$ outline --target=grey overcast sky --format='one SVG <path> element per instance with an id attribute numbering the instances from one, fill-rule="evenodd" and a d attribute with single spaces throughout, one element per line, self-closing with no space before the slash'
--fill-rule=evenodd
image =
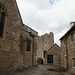
<path id="1" fill-rule="evenodd" d="M 25 24 L 38 32 L 39 35 L 43 35 L 43 34 L 52 32 L 54 33 L 54 37 L 55 43 L 59 44 L 57 45 L 61 44 L 59 42 L 60 37 L 64 35 L 65 32 L 66 34 L 66 32 L 70 27 L 70 22 L 71 22 L 75 21 L 75 0 L 16 0 L 18 5 L 19 10 L 24 24 Z"/>

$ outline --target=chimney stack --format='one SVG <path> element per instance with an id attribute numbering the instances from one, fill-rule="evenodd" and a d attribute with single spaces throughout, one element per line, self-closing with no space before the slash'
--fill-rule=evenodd
<path id="1" fill-rule="evenodd" d="M 71 22 L 70 24 L 70 28 L 71 27 L 75 25 L 75 22 Z"/>

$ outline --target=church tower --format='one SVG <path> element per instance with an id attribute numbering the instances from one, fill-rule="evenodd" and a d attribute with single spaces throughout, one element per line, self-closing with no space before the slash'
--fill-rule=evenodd
<path id="1" fill-rule="evenodd" d="M 17 5 L 16 0 L 0 0 L 0 71 L 8 71 L 15 70 L 20 67 L 21 69 L 23 64 L 22 60 L 22 56 L 20 52 L 20 39 L 22 24 L 22 22 L 19 12 Z"/>

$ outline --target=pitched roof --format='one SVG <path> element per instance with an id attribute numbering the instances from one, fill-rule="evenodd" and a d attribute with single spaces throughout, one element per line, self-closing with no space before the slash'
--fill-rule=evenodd
<path id="1" fill-rule="evenodd" d="M 61 40 L 65 37 L 70 33 L 73 32 L 71 31 L 75 29 L 75 25 L 71 27 L 60 39 Z"/>
<path id="2" fill-rule="evenodd" d="M 60 48 L 56 43 L 46 52 L 49 52 L 55 45 Z"/>

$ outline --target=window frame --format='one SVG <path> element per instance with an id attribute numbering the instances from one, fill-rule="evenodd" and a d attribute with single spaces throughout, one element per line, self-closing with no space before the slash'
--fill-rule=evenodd
<path id="1" fill-rule="evenodd" d="M 75 58 L 71 58 L 73 59 L 73 67 L 75 67 Z"/>
<path id="2" fill-rule="evenodd" d="M 43 52 L 43 56 L 44 58 L 46 54 L 46 50 L 44 50 Z"/>
<path id="3" fill-rule="evenodd" d="M 3 32 L 4 28 L 5 16 L 5 12 L 1 12 L 3 13 L 0 13 L 1 16 L 0 17 L 1 18 L 0 21 L 0 37 L 3 37 Z"/>
<path id="4" fill-rule="evenodd" d="M 71 41 L 74 42 L 75 42 L 75 32 L 72 32 L 71 35 Z"/>
<path id="5" fill-rule="evenodd" d="M 66 38 L 64 38 L 64 45 L 66 45 Z"/>
<path id="6" fill-rule="evenodd" d="M 29 52 L 31 51 L 31 41 L 32 40 L 28 39 L 26 41 L 26 51 Z"/>
<path id="7" fill-rule="evenodd" d="M 1 13 L 5 13 L 4 18 L 3 27 L 2 31 L 2 35 L 0 36 L 0 40 L 4 39 L 5 30 L 5 26 L 6 22 L 5 24 L 6 16 L 7 12 L 6 14 L 7 10 L 6 11 L 5 6 L 0 2 L 1 9 L 0 10 L 0 19 L 1 17 Z M 3 7 L 3 11 L 2 9 Z"/>

